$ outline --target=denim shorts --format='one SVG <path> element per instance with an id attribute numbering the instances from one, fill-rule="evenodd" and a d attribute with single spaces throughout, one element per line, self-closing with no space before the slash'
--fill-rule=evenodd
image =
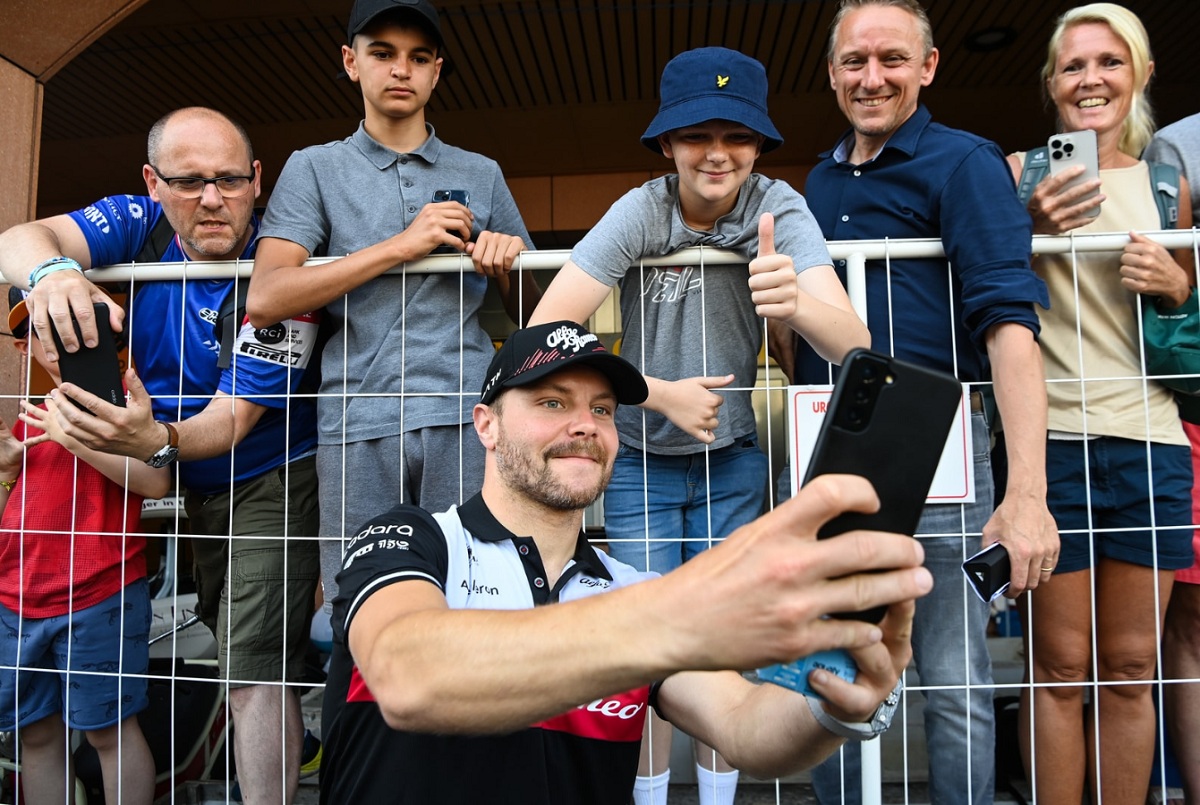
<path id="1" fill-rule="evenodd" d="M 665 574 L 763 513 L 768 479 L 767 458 L 759 448 L 756 434 L 750 434 L 723 448 L 682 455 L 660 455 L 621 445 L 616 458 L 612 479 L 604 495 L 605 529 L 611 556 L 640 570 L 650 570 Z"/>
<path id="2" fill-rule="evenodd" d="M 148 705 L 146 676 L 149 662 L 148 639 L 151 622 L 151 608 L 146 579 L 141 579 L 94 605 L 67 615 L 23 620 L 15 613 L 0 604 L 0 731 L 33 724 L 57 713 L 66 713 L 65 722 L 72 728 L 87 731 L 110 727 L 138 713 Z"/>
<path id="3" fill-rule="evenodd" d="M 1106 437 L 1085 440 L 1049 439 L 1047 447 L 1047 503 L 1059 529 L 1062 548 L 1055 573 L 1072 572 L 1092 567 L 1094 556 L 1165 570 L 1177 570 L 1192 565 L 1192 467 L 1189 447 L 1150 443 L 1150 474 L 1147 473 L 1147 442 Z M 1151 480 L 1153 485 L 1153 525 L 1151 507 Z"/>

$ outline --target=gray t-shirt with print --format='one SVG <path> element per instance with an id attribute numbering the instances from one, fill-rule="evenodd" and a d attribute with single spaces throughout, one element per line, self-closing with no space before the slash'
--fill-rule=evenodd
<path id="1" fill-rule="evenodd" d="M 748 283 L 748 261 L 758 255 L 758 218 L 767 211 L 775 216 L 775 251 L 792 256 L 797 272 L 832 263 L 821 233 L 802 196 L 785 182 L 753 173 L 741 189 L 735 209 L 718 220 L 710 233 L 691 229 L 684 223 L 678 205 L 678 175 L 672 174 L 652 180 L 622 196 L 572 251 L 571 260 L 590 276 L 611 287 L 619 284 L 623 330 L 621 354 L 649 375 L 666 380 L 735 374 L 734 383 L 716 393 L 725 395 L 712 448 L 725 447 L 756 429 L 750 393 L 757 379 L 757 360 L 764 332 L 764 320 L 756 315 Z M 621 443 L 656 454 L 689 454 L 703 451 L 705 446 L 658 413 L 632 406 L 622 406 L 616 418 Z M 669 267 L 640 266 L 640 259 L 665 256 L 694 245 L 734 251 L 748 258 L 745 265 L 703 265 L 701 260 Z"/>
<path id="2" fill-rule="evenodd" d="M 494 349 L 478 318 L 488 279 L 475 273 L 469 259 L 465 258 L 462 273 L 381 275 L 327 306 L 336 330 L 324 348 L 318 416 L 321 444 L 338 444 L 396 435 L 427 427 L 468 422 Z M 429 138 L 412 153 L 396 153 L 371 138 L 361 125 L 355 134 L 344 140 L 308 147 L 291 155 L 272 193 L 260 235 L 296 242 L 315 255 L 344 256 L 380 242 L 407 228 L 437 190 L 467 190 L 474 219 L 472 238 L 484 229 L 520 237 L 530 249 L 532 243 L 499 167 L 492 159 L 442 143 L 429 125 Z"/>

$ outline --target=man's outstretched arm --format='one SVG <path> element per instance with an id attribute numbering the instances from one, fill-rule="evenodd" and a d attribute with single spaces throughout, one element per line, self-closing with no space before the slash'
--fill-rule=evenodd
<path id="1" fill-rule="evenodd" d="M 735 532 L 729 539 L 665 577 L 580 601 L 521 611 L 451 611 L 437 586 L 419 580 L 395 583 L 371 595 L 353 613 L 348 635 L 350 651 L 385 720 L 394 728 L 435 733 L 496 733 L 514 730 L 615 692 L 632 689 L 685 670 L 710 671 L 761 667 L 831 648 L 861 649 L 884 642 L 885 633 L 878 625 L 822 617 L 827 613 L 911 601 L 933 586 L 919 544 L 908 536 L 858 531 L 818 542 L 814 533 L 823 522 L 844 511 L 871 511 L 879 502 L 865 479 L 831 475 L 812 481 L 797 497 Z M 864 721 L 884 697 L 877 690 L 895 674 L 840 697 L 842 718 Z"/>
<path id="2" fill-rule="evenodd" d="M 80 347 L 70 320 L 73 312 L 79 323 L 84 343 L 94 347 L 99 336 L 94 320 L 93 302 L 108 303 L 110 325 L 114 331 L 121 331 L 124 313 L 101 289 L 73 268 L 48 273 L 39 281 L 27 301 L 32 325 L 42 343 L 49 360 L 56 361 L 58 356 L 51 328 L 57 330 L 67 351 L 74 352 Z M 64 214 L 12 227 L 0 235 L 0 272 L 9 283 L 23 290 L 29 290 L 30 273 L 39 264 L 56 257 L 69 257 L 85 270 L 91 268 L 91 253 L 84 235 L 74 220 Z"/>
<path id="3" fill-rule="evenodd" d="M 66 383 L 50 394 L 58 399 L 66 395 L 84 407 L 86 412 L 72 405 L 63 405 L 58 408 L 57 418 L 65 433 L 91 449 L 145 461 L 168 443 L 169 434 L 163 424 L 155 419 L 150 396 L 133 368 L 124 373 L 128 394 L 125 407 L 118 407 L 70 383 Z M 267 410 L 265 406 L 218 390 L 205 408 L 187 419 L 173 423 L 178 435 L 179 460 L 186 461 L 210 458 L 230 452 L 249 432 Z"/>

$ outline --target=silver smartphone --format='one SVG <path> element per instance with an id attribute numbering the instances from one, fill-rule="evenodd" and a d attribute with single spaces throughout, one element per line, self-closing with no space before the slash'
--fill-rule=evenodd
<path id="1" fill-rule="evenodd" d="M 1047 141 L 1050 171 L 1051 175 L 1056 175 L 1076 165 L 1083 165 L 1084 172 L 1064 186 L 1064 190 L 1072 188 L 1093 179 L 1099 179 L 1099 173 L 1096 135 L 1093 129 L 1055 134 Z M 1100 203 L 1084 212 L 1084 216 L 1095 217 L 1100 214 Z M 1092 195 L 1084 198 L 1100 195 L 1098 188 Z"/>

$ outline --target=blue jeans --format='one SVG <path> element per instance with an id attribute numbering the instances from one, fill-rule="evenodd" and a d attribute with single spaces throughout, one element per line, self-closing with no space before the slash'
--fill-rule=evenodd
<path id="1" fill-rule="evenodd" d="M 764 504 L 768 470 L 766 457 L 759 448 L 756 434 L 750 434 L 723 448 L 685 455 L 662 455 L 644 452 L 621 444 L 616 458 L 612 479 L 604 495 L 605 527 L 611 556 L 638 569 L 647 569 L 665 574 L 761 514 Z"/>
<path id="2" fill-rule="evenodd" d="M 957 686 L 958 690 L 925 690 L 924 727 L 929 758 L 930 799 L 933 805 L 991 804 L 994 791 L 994 718 L 991 664 L 985 641 L 989 607 L 968 589 L 961 568 L 962 560 L 979 550 L 982 528 L 995 508 L 987 423 L 982 413 L 972 415 L 976 502 L 968 505 L 935 505 L 926 507 L 917 528 L 935 584 L 930 594 L 917 601 L 912 644 L 921 687 Z M 861 801 L 861 753 L 856 743 L 844 747 L 845 769 L 838 753 L 812 770 L 814 790 L 821 805 L 858 805 Z M 969 704 L 964 685 L 972 685 Z"/>

